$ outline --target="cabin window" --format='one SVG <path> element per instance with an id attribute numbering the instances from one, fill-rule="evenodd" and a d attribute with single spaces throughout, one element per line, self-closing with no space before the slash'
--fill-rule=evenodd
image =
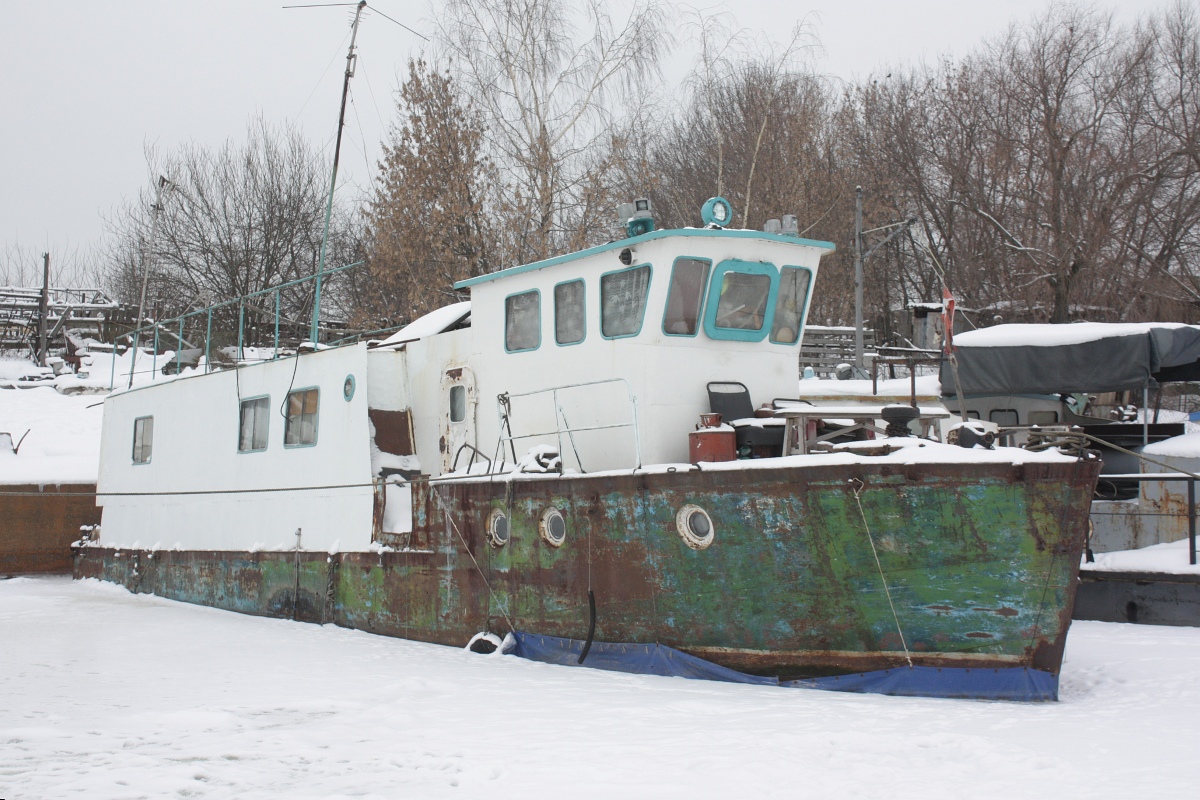
<path id="1" fill-rule="evenodd" d="M 290 392 L 287 399 L 287 412 L 284 437 L 284 446 L 300 446 L 315 445 L 317 435 L 318 389 L 310 388 Z"/>
<path id="2" fill-rule="evenodd" d="M 135 419 L 134 428 L 132 458 L 134 464 L 145 464 L 150 462 L 151 458 L 153 439 L 153 416 L 148 416 Z"/>
<path id="3" fill-rule="evenodd" d="M 989 412 L 989 420 L 998 425 L 1004 427 L 1010 427 L 1019 425 L 1019 419 L 1018 412 L 1013 409 L 996 409 Z"/>
<path id="4" fill-rule="evenodd" d="M 467 398 L 466 387 L 462 385 L 455 385 L 450 388 L 449 396 L 450 406 L 450 421 L 453 423 L 463 422 L 466 418 L 467 414 Z"/>
<path id="5" fill-rule="evenodd" d="M 1028 421 L 1030 425 L 1037 425 L 1042 426 L 1058 424 L 1058 412 L 1053 410 L 1047 411 L 1030 411 L 1028 415 Z"/>
<path id="6" fill-rule="evenodd" d="M 269 396 L 244 400 L 240 403 L 240 412 L 238 452 L 243 453 L 264 451 L 268 447 Z"/>
<path id="7" fill-rule="evenodd" d="M 663 332 L 669 335 L 694 336 L 698 332 L 704 290 L 711 264 L 708 260 L 692 258 L 679 258 L 674 262 L 668 292 L 666 310 L 663 323 Z"/>
<path id="8" fill-rule="evenodd" d="M 795 344 L 799 338 L 812 274 L 808 270 L 792 267 L 783 267 L 781 271 L 778 293 L 775 302 L 770 341 L 782 344 Z"/>
<path id="9" fill-rule="evenodd" d="M 582 342 L 585 337 L 586 329 L 584 298 L 584 283 L 582 279 L 557 284 L 554 289 L 555 319 L 555 335 L 557 345 L 567 345 Z"/>
<path id="10" fill-rule="evenodd" d="M 539 348 L 541 331 L 540 300 L 540 292 L 535 290 L 512 295 L 506 298 L 505 347 L 510 352 L 515 352 L 533 350 Z"/>
<path id="11" fill-rule="evenodd" d="M 768 263 L 727 260 L 718 265 L 714 270 L 708 293 L 707 309 L 704 316 L 706 332 L 711 338 L 761 342 L 771 327 L 775 300 L 779 287 L 779 274 L 774 265 Z"/>
<path id="12" fill-rule="evenodd" d="M 605 338 L 616 338 L 637 335 L 640 331 L 644 317 L 652 268 L 647 264 L 601 275 L 601 332 Z"/>

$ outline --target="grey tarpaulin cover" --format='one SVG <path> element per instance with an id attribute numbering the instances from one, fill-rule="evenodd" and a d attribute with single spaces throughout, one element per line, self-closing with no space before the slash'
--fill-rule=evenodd
<path id="1" fill-rule="evenodd" d="M 1200 326 L 1171 323 L 1076 323 L 1059 325 L 1017 324 L 1001 325 L 956 335 L 954 341 L 963 392 L 968 395 L 988 395 L 1022 393 L 1097 392 L 1133 390 L 1159 382 L 1200 379 Z M 941 382 L 944 393 L 953 393 L 954 382 L 949 363 L 942 363 Z"/>

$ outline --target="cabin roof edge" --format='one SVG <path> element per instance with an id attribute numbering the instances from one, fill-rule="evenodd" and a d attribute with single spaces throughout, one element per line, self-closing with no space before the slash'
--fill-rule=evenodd
<path id="1" fill-rule="evenodd" d="M 836 249 L 834 243 L 754 230 L 734 229 L 684 228 L 660 230 L 620 240 L 527 264 L 516 266 L 456 282 L 453 288 L 463 289 L 486 282 L 552 266 L 569 261 L 632 245 L 674 236 L 689 237 L 706 237 L 749 238 L 816 247 L 831 252 Z"/>

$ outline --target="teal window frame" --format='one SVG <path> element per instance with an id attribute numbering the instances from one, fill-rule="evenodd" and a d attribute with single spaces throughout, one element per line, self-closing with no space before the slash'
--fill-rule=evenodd
<path id="1" fill-rule="evenodd" d="M 619 269 L 601 273 L 599 285 L 600 315 L 600 332 L 603 339 L 610 340 L 636 337 L 641 333 L 649 304 L 650 292 L 653 279 L 653 268 L 651 263 L 647 262 Z M 604 301 L 603 286 L 604 278 L 609 276 L 637 270 L 647 268 L 646 296 L 637 328 L 634 332 L 610 336 L 604 333 Z"/>
<path id="2" fill-rule="evenodd" d="M 144 415 L 146 416 L 136 417 L 134 421 L 133 439 L 131 451 L 131 459 L 134 466 L 146 465 L 151 463 L 153 450 L 154 427 L 153 420 L 153 415 Z M 139 430 L 139 423 L 143 423 L 146 419 L 150 421 L 150 443 L 148 449 L 143 442 L 142 449 L 147 456 L 142 460 L 138 460 Z M 143 424 L 142 429 L 144 439 L 144 431 L 145 427 Z"/>
<path id="3" fill-rule="evenodd" d="M 728 259 L 719 263 L 712 271 L 704 315 L 704 327 L 707 337 L 716 340 L 724 340 L 760 342 L 766 338 L 770 332 L 774 317 L 774 312 L 779 286 L 779 271 L 773 264 L 766 262 L 752 262 L 735 259 Z M 760 329 L 753 330 L 718 327 L 715 322 L 724 275 L 731 272 L 754 275 L 764 275 L 770 278 L 770 286 L 766 300 L 763 323 Z"/>
<path id="4" fill-rule="evenodd" d="M 320 390 L 318 386 L 298 387 L 288 392 L 285 398 L 285 424 L 283 434 L 283 446 L 287 449 L 292 449 L 310 447 L 316 447 L 319 436 L 320 402 Z M 315 390 L 317 394 L 317 406 L 314 412 L 313 435 L 313 441 L 289 444 L 287 440 L 292 418 L 290 414 L 290 399 L 292 395 Z"/>
<path id="5" fill-rule="evenodd" d="M 812 292 L 815 281 L 815 274 L 812 268 L 803 266 L 786 264 L 778 269 L 780 277 L 779 285 L 781 286 L 783 270 L 788 269 L 802 270 L 808 273 L 808 282 L 804 306 L 800 314 L 799 324 L 800 328 L 795 342 L 787 342 L 779 341 L 769 338 L 770 343 L 788 347 L 797 347 L 803 342 L 803 332 L 806 326 L 808 313 L 811 306 Z M 778 301 L 777 290 L 772 302 L 772 318 L 770 327 L 764 326 L 766 330 L 771 331 L 774 326 L 774 308 Z"/>
<path id="6" fill-rule="evenodd" d="M 587 332 L 587 299 L 586 282 L 581 278 L 558 282 L 554 285 L 554 341 L 557 346 L 565 347 L 581 344 L 586 340 Z M 559 286 L 566 285 L 566 284 L 577 283 L 581 284 L 583 289 L 582 306 L 582 313 L 583 333 L 579 340 L 572 342 L 558 342 L 558 317 L 557 290 Z"/>
<path id="7" fill-rule="evenodd" d="M 249 454 L 266 452 L 269 448 L 270 416 L 270 396 L 267 394 L 243 398 L 239 401 L 238 408 L 238 425 L 237 448 L 238 454 Z M 264 437 L 265 443 L 262 448 L 252 448 L 243 450 L 241 447 L 242 435 L 242 406 L 247 403 L 266 399 L 268 411 L 266 418 L 267 431 Z"/>
<path id="8" fill-rule="evenodd" d="M 671 275 L 668 281 L 667 294 L 662 323 L 662 333 L 667 336 L 691 338 L 697 337 L 703 326 L 705 311 L 707 306 L 706 299 L 708 291 L 708 283 L 711 279 L 713 271 L 713 259 L 691 256 L 679 256 L 672 263 Z M 690 261 L 705 262 L 707 266 L 704 282 L 701 287 L 699 302 L 699 307 L 697 311 L 697 323 L 695 333 L 672 333 L 666 329 L 667 315 L 670 304 L 675 265 L 684 260 Z"/>
<path id="9" fill-rule="evenodd" d="M 540 289 L 530 289 L 511 293 L 504 298 L 504 320 L 503 339 L 505 353 L 515 353 L 532 352 L 539 349 L 542 341 L 543 319 L 543 307 Z M 507 336 L 508 326 L 508 302 L 510 298 L 534 293 L 538 300 L 538 333 L 537 342 L 533 347 L 517 349 L 509 349 Z"/>

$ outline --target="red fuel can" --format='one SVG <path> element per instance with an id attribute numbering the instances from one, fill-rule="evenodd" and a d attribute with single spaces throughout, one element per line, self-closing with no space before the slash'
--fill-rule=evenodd
<path id="1" fill-rule="evenodd" d="M 733 429 L 726 426 L 712 428 L 701 428 L 689 434 L 689 450 L 691 463 L 732 461 L 736 459 L 736 435 Z"/>

